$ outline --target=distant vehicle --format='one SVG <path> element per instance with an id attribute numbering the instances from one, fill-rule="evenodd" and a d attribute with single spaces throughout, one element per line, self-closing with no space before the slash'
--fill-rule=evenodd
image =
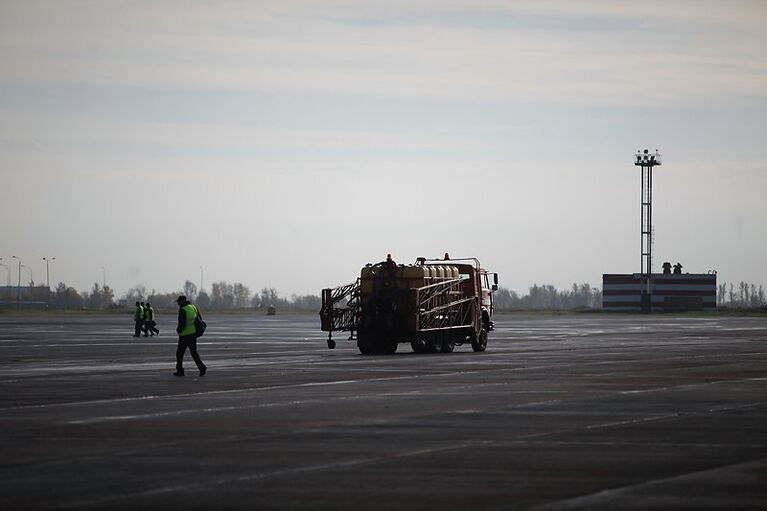
<path id="1" fill-rule="evenodd" d="M 267 315 L 276 315 L 276 308 L 274 305 L 270 305 L 267 309 Z"/>
<path id="2" fill-rule="evenodd" d="M 332 337 L 333 332 L 350 331 L 350 341 L 356 339 L 361 354 L 394 354 L 399 343 L 410 343 L 413 351 L 417 353 L 452 352 L 456 346 L 469 342 L 475 352 L 486 351 L 489 332 L 493 330 L 493 292 L 498 289 L 498 273 L 488 273 L 476 258 L 450 259 L 446 252 L 444 259 L 418 258 L 413 265 L 397 265 L 388 254 L 386 261 L 363 266 L 358 280 L 344 286 L 322 289 L 321 330 L 329 332 L 327 346 L 333 350 L 336 344 Z M 488 280 L 492 274 L 493 284 Z"/>

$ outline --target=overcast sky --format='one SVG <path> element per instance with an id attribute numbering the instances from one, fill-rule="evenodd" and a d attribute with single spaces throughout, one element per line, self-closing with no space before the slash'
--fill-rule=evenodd
<path id="1" fill-rule="evenodd" d="M 319 289 L 352 281 L 365 263 L 382 260 L 389 252 L 400 263 L 444 254 L 478 257 L 488 269 L 500 272 L 501 284 L 523 292 L 534 282 L 566 287 L 577 280 L 601 287 L 601 274 L 640 271 L 640 174 L 631 157 L 638 148 L 660 149 L 665 163 L 654 172 L 655 270 L 667 259 L 693 273 L 717 269 L 720 281 L 767 283 L 767 1 L 511 1 L 474 0 L 296 1 L 0 1 L 0 256 L 6 265 L 14 254 L 30 267 L 35 281 L 45 282 L 44 257 L 54 257 L 51 280 L 85 290 L 104 277 L 120 296 L 137 283 L 165 292 L 180 289 L 187 278 L 199 284 L 202 265 L 206 289 L 214 281 L 242 282 L 254 290 L 273 285 L 284 294 L 319 293 Z"/>

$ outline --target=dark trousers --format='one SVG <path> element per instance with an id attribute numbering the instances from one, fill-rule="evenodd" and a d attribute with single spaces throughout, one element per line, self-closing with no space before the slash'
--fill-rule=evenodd
<path id="1" fill-rule="evenodd" d="M 180 336 L 179 339 L 176 355 L 177 362 L 176 367 L 177 371 L 182 372 L 184 371 L 183 366 L 183 359 L 185 352 L 188 346 L 191 355 L 199 370 L 203 370 L 206 367 L 201 360 L 196 347 L 196 335 L 191 335 L 187 336 Z"/>
<path id="2" fill-rule="evenodd" d="M 144 320 L 135 320 L 135 332 L 134 336 L 139 336 L 142 331 L 144 322 L 142 321 Z"/>
<path id="3" fill-rule="evenodd" d="M 156 328 L 156 322 L 153 320 L 147 320 L 145 324 L 144 331 L 145 336 L 147 336 L 149 332 L 151 332 L 153 336 L 155 334 L 159 334 L 159 329 Z"/>

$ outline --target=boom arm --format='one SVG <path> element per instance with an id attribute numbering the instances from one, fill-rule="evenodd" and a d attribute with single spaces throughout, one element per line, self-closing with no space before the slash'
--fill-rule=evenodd
<path id="1" fill-rule="evenodd" d="M 321 329 L 329 333 L 327 342 L 330 349 L 335 348 L 335 341 L 331 340 L 333 331 L 349 331 L 353 337 L 353 333 L 357 328 L 357 313 L 359 306 L 359 300 L 360 280 L 358 279 L 353 283 L 333 288 L 327 288 L 322 290 L 322 307 L 319 313 L 321 320 Z M 345 305 L 340 307 L 335 306 L 346 300 Z"/>

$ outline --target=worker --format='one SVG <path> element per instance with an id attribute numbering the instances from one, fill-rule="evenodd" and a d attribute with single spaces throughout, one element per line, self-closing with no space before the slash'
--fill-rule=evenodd
<path id="1" fill-rule="evenodd" d="M 135 329 L 134 337 L 139 337 L 143 327 L 144 316 L 143 303 L 138 301 L 136 303 L 136 309 L 134 313 Z"/>
<path id="2" fill-rule="evenodd" d="M 681 263 L 677 262 L 674 266 L 673 269 L 674 267 L 673 273 L 676 274 L 682 274 L 682 267 Z"/>
<path id="3" fill-rule="evenodd" d="M 149 302 L 145 303 L 145 312 L 146 322 L 144 326 L 144 335 L 146 338 L 151 331 L 151 336 L 159 335 L 159 329 L 156 328 L 156 323 L 154 319 L 154 311 Z"/>
<path id="4" fill-rule="evenodd" d="M 663 274 L 667 275 L 670 274 L 671 274 L 671 270 L 672 266 L 670 262 L 666 261 L 668 262 L 664 262 L 662 266 L 663 270 Z"/>
<path id="5" fill-rule="evenodd" d="M 184 376 L 183 359 L 186 349 L 189 348 L 190 353 L 199 371 L 200 376 L 204 376 L 207 369 L 203 363 L 197 351 L 196 341 L 197 339 L 197 329 L 195 324 L 195 320 L 198 316 L 202 320 L 202 316 L 197 308 L 187 300 L 186 296 L 178 296 L 176 301 L 179 307 L 177 331 L 179 339 L 176 355 L 176 371 L 173 376 Z"/>

